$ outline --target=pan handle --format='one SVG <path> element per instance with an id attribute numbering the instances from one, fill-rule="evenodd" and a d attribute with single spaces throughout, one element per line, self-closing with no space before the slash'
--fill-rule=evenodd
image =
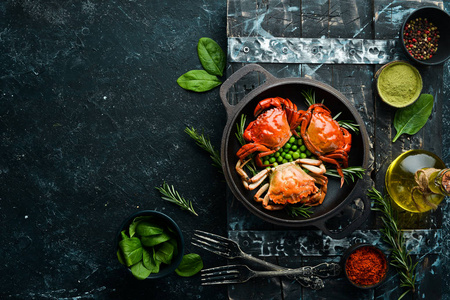
<path id="1" fill-rule="evenodd" d="M 230 76 L 220 87 L 220 97 L 225 108 L 228 116 L 231 116 L 233 111 L 234 105 L 229 104 L 227 97 L 227 95 L 231 87 L 246 75 L 252 72 L 258 72 L 264 74 L 266 80 L 265 84 L 270 84 L 277 79 L 265 69 L 257 64 L 248 64 L 241 68 Z"/>
<path id="2" fill-rule="evenodd" d="M 328 219 L 323 220 L 319 223 L 314 225 L 321 230 L 327 235 L 334 239 L 341 239 L 349 235 L 363 224 L 367 219 L 370 213 L 371 209 L 371 202 L 367 195 L 365 194 L 368 190 L 371 180 L 368 178 L 362 179 L 364 183 L 360 188 L 359 186 L 358 191 L 354 197 L 354 199 L 359 199 L 363 202 L 364 206 L 363 211 L 360 216 L 355 219 L 343 229 L 339 231 L 335 232 L 336 231 L 331 231 L 327 228 L 326 223 Z"/>

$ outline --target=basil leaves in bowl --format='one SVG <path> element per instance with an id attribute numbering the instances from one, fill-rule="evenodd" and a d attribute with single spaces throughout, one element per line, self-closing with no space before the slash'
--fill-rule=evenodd
<path id="1" fill-rule="evenodd" d="M 117 257 L 120 263 L 129 268 L 134 277 L 140 280 L 164 277 L 175 271 L 181 262 L 184 254 L 184 239 L 181 231 L 178 225 L 168 216 L 162 213 L 155 211 L 147 210 L 135 213 L 128 217 L 120 227 L 117 238 Z"/>

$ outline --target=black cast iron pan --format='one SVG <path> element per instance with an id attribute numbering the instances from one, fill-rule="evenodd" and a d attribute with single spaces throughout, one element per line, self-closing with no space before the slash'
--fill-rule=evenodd
<path id="1" fill-rule="evenodd" d="M 368 135 L 363 121 L 353 105 L 339 92 L 333 88 L 321 82 L 305 78 L 288 78 L 280 79 L 275 77 L 262 67 L 256 64 L 248 64 L 230 76 L 222 85 L 220 91 L 220 96 L 227 113 L 227 123 L 224 130 L 221 148 L 221 157 L 224 174 L 227 182 L 235 197 L 249 210 L 257 216 L 266 221 L 280 226 L 295 227 L 314 226 L 320 229 L 326 234 L 334 238 L 342 238 L 348 235 L 360 226 L 367 218 L 370 212 L 370 202 L 366 195 L 367 191 L 371 184 L 369 173 L 369 144 Z M 314 89 L 317 101 L 324 99 L 324 103 L 331 111 L 333 116 L 340 112 L 339 120 L 354 120 L 359 126 L 359 134 L 352 133 L 352 146 L 349 157 L 349 166 L 361 166 L 367 170 L 366 174 L 360 179 L 353 183 L 349 182 L 340 187 L 340 179 L 329 176 L 328 191 L 324 203 L 313 208 L 314 212 L 309 218 L 289 216 L 286 211 L 269 211 L 263 208 L 261 204 L 254 201 L 253 196 L 256 191 L 249 191 L 245 189 L 238 174 L 235 170 L 235 166 L 238 160 L 236 153 L 241 146 L 235 136 L 236 130 L 236 125 L 240 120 L 241 115 L 246 114 L 248 123 L 254 119 L 253 112 L 258 102 L 266 98 L 277 96 L 290 99 L 301 110 L 306 110 L 307 106 L 301 93 L 304 89 Z M 249 93 L 237 105 L 230 105 L 227 99 L 227 94 L 231 87 L 243 77 L 252 72 L 258 72 L 263 74 L 266 79 L 265 83 Z M 361 199 L 364 204 L 363 213 L 339 231 L 331 231 L 327 227 L 325 222 L 339 213 L 356 199 Z"/>

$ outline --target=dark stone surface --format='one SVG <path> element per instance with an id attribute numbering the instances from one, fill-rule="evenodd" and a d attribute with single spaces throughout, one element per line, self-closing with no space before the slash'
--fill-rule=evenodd
<path id="1" fill-rule="evenodd" d="M 196 52 L 197 40 L 204 35 L 210 37 L 226 48 L 226 1 L 173 0 L 169 1 L 74 1 L 20 0 L 0 2 L 0 217 L 2 243 L 0 249 L 0 299 L 52 299 L 56 298 L 85 299 L 225 299 L 227 287 L 201 287 L 199 275 L 184 279 L 174 274 L 166 278 L 152 281 L 137 281 L 116 261 L 114 239 L 120 223 L 131 213 L 145 209 L 155 209 L 168 214 L 177 221 L 185 235 L 187 253 L 194 252 L 202 254 L 206 268 L 223 264 L 225 260 L 189 245 L 194 229 L 203 229 L 226 235 L 226 220 L 225 183 L 221 174 L 211 164 L 211 160 L 183 130 L 188 125 L 206 133 L 218 150 L 226 116 L 216 90 L 201 94 L 185 91 L 176 84 L 176 79 L 188 70 L 201 68 Z M 164 182 L 174 185 L 183 196 L 192 201 L 200 216 L 196 217 L 161 199 L 155 188 Z"/>

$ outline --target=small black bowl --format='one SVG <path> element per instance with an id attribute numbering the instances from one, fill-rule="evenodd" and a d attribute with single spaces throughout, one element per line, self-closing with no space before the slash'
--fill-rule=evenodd
<path id="1" fill-rule="evenodd" d="M 343 271 L 344 275 L 351 284 L 356 287 L 362 289 L 372 289 L 377 287 L 383 283 L 386 280 L 389 269 L 389 263 L 387 258 L 385 254 L 378 248 L 370 244 L 364 243 L 358 243 L 348 248 L 343 255 L 340 263 Z M 374 251 L 378 253 L 385 264 L 386 268 L 382 277 L 378 282 L 372 285 L 362 285 L 358 284 L 350 279 L 346 268 L 347 262 L 351 254 L 360 249 L 365 247 L 369 248 Z"/>
<path id="2" fill-rule="evenodd" d="M 407 57 L 413 61 L 419 64 L 431 66 L 432 65 L 436 65 L 444 63 L 448 59 L 450 55 L 450 30 L 448 30 L 450 27 L 450 15 L 446 12 L 438 7 L 432 6 L 426 6 L 416 10 L 403 22 L 400 33 L 400 41 L 403 49 Z M 424 60 L 419 60 L 415 58 L 409 53 L 403 40 L 405 25 L 411 20 L 415 19 L 418 18 L 425 18 L 434 25 L 438 28 L 440 37 L 439 40 L 439 44 L 436 52 L 431 59 Z"/>
<path id="3" fill-rule="evenodd" d="M 178 251 L 177 255 L 173 257 L 170 265 L 161 265 L 161 270 L 157 273 L 152 273 L 145 279 L 152 279 L 161 278 L 166 276 L 174 272 L 181 262 L 184 254 L 184 238 L 180 227 L 176 224 L 174 220 L 167 215 L 163 213 L 157 211 L 149 210 L 146 210 L 138 212 L 132 214 L 128 217 L 124 221 L 119 228 L 116 238 L 115 245 L 115 250 L 118 250 L 119 241 L 121 240 L 121 232 L 128 229 L 130 225 L 136 217 L 143 216 L 151 216 L 155 218 L 159 223 L 168 227 L 172 230 L 175 235 L 175 238 L 177 242 Z M 131 273 L 130 267 L 126 267 L 130 272 Z"/>

